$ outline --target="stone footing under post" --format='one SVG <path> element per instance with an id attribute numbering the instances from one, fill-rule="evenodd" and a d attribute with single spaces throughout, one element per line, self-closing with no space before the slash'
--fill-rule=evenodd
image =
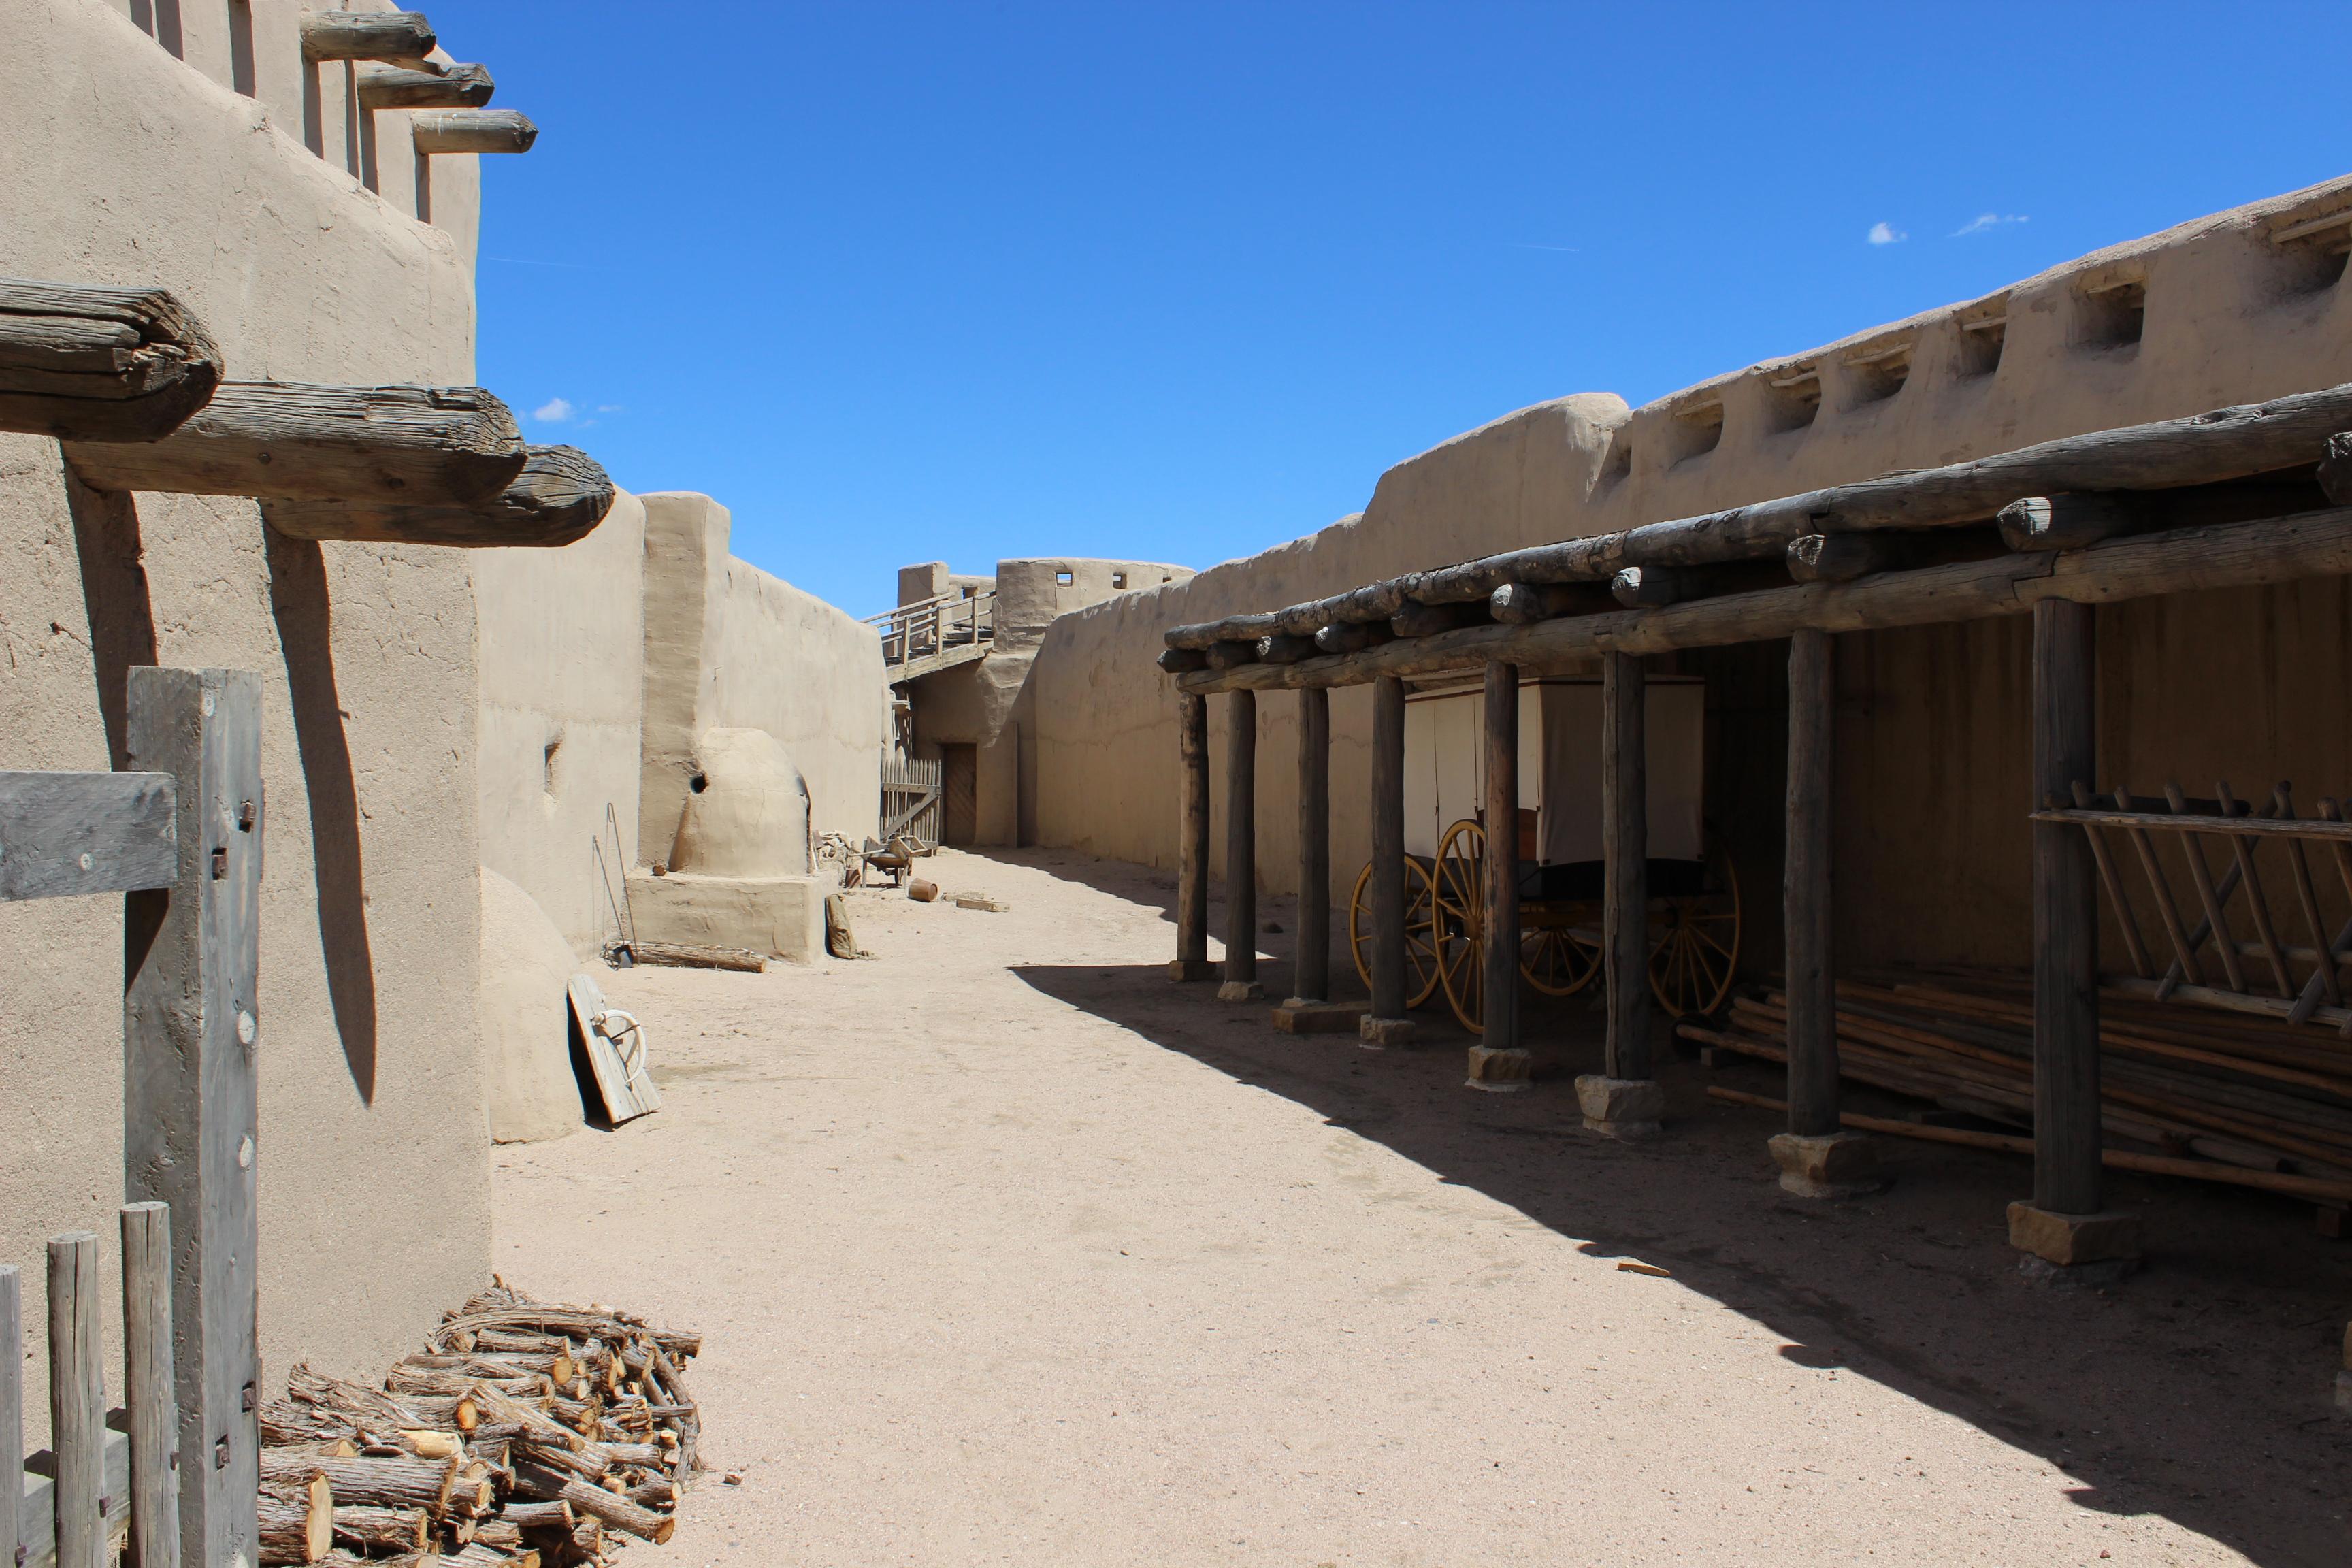
<path id="1" fill-rule="evenodd" d="M 2034 1282 L 2055 1286 L 2098 1288 L 2116 1283 L 2136 1269 L 2140 1258 L 2142 1233 L 2140 1215 L 2133 1213 L 2110 1211 L 2089 1215 L 2058 1214 L 2020 1200 L 2010 1205 L 2007 1211 L 2011 1245 L 2028 1256 L 2021 1259 L 2020 1272 Z"/>
<path id="2" fill-rule="evenodd" d="M 1881 1191 L 1886 1184 L 1878 1168 L 1876 1145 L 1867 1135 L 1851 1131 L 1826 1135 L 1776 1134 L 1768 1142 L 1773 1158 L 1780 1169 L 1780 1186 L 1788 1193 L 1801 1197 L 1832 1199 L 1862 1195 Z"/>
<path id="3" fill-rule="evenodd" d="M 1360 1022 L 1368 1011 L 1360 1003 L 1336 1003 L 1324 1000 L 1293 997 L 1286 999 L 1273 1011 L 1273 1024 L 1276 1030 L 1296 1034 L 1326 1033 L 1358 1033 Z"/>
<path id="4" fill-rule="evenodd" d="M 1415 1037 L 1415 1024 L 1409 1018 L 1378 1018 L 1367 1012 L 1359 1022 L 1359 1042 L 1367 1048 L 1373 1049 L 1402 1047 L 1412 1044 Z"/>
<path id="5" fill-rule="evenodd" d="M 1171 960 L 1168 966 L 1168 978 L 1172 982 L 1202 982 L 1218 978 L 1222 972 L 1222 964 L 1205 960 L 1180 959 Z"/>
<path id="6" fill-rule="evenodd" d="M 1262 984 L 1255 980 L 1244 981 L 1228 980 L 1220 984 L 1216 994 L 1219 1001 L 1225 1003 L 1245 1003 L 1262 1000 L 1265 994 Z"/>
<path id="7" fill-rule="evenodd" d="M 1638 1142 L 1659 1137 L 1664 1106 L 1663 1087 L 1655 1080 L 1618 1080 L 1597 1073 L 1578 1076 L 1575 1088 L 1586 1129 L 1621 1141 Z"/>
<path id="8" fill-rule="evenodd" d="M 1491 1049 L 1475 1044 L 1468 1048 L 1465 1087 L 1489 1092 L 1522 1092 L 1530 1087 L 1531 1061 L 1528 1052 L 1522 1048 Z"/>

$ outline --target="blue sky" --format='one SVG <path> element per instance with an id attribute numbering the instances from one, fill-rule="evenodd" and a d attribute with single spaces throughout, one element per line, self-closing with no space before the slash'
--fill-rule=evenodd
<path id="1" fill-rule="evenodd" d="M 1207 565 L 1300 534 L 1360 508 L 1383 468 L 1513 407 L 1580 390 L 1614 390 L 1636 404 L 1718 371 L 1991 289 L 2075 254 L 2352 169 L 2340 96 L 2297 64 L 2329 58 L 2345 13 L 2320 5 L 1024 5 L 768 6 L 435 0 L 444 46 L 492 68 L 499 99 L 542 127 L 533 153 L 485 161 L 479 372 L 539 438 L 584 445 L 628 488 L 704 489 L 733 510 L 736 553 L 859 615 L 887 605 L 898 564 L 934 558 L 982 572 L 1002 555 L 1099 554 Z"/>

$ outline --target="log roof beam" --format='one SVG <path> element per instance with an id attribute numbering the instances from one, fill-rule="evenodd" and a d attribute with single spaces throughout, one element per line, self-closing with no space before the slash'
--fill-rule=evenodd
<path id="1" fill-rule="evenodd" d="M 213 396 L 224 372 L 221 352 L 195 316 L 165 289 L 99 288 L 0 278 L 0 430 L 79 440 L 151 442 L 177 428 Z"/>
<path id="2" fill-rule="evenodd" d="M 514 415 L 496 397 L 479 387 L 344 387 L 268 382 L 222 383 L 206 406 L 169 435 L 143 444 L 68 440 L 65 458 L 83 481 L 97 489 L 242 496 L 268 500 L 332 501 L 356 505 L 450 506 L 489 500 L 507 489 L 524 468 L 527 455 Z"/>
<path id="3" fill-rule="evenodd" d="M 2330 455 L 2329 437 L 2352 428 L 2352 384 L 2187 417 L 2065 437 L 1964 463 L 1898 473 L 1692 517 L 1525 549 L 1403 576 L 1276 611 L 1170 628 L 1164 637 L 1170 647 L 1196 648 L 1276 634 L 1312 636 L 1328 626 L 1390 619 L 1409 601 L 1425 605 L 1484 601 L 1507 584 L 1607 583 L 1628 567 L 1683 567 L 1785 557 L 1790 544 L 1805 535 L 1945 529 L 1990 523 L 2012 501 L 2060 493 L 2170 490 L 2311 468 Z"/>
<path id="4" fill-rule="evenodd" d="M 1575 668 L 1605 652 L 1644 654 L 1784 638 L 1803 626 L 1851 632 L 2024 614 L 2043 598 L 2104 603 L 2182 592 L 2267 584 L 2318 575 L 2352 574 L 2352 506 L 2251 521 L 2210 524 L 2110 540 L 2076 551 L 2033 551 L 1866 576 L 1849 583 L 1816 582 L 1692 600 L 1656 608 L 1572 616 L 1522 625 L 1487 625 L 1279 665 L 1255 663 L 1178 675 L 1178 689 L 1199 693 L 1364 684 L 1382 676 L 1418 678 L 1474 669 L 1488 662 L 1506 661 L 1539 672 Z"/>

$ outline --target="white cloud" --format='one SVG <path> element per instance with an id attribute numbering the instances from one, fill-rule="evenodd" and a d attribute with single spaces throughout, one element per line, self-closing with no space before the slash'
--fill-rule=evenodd
<path id="1" fill-rule="evenodd" d="M 574 412 L 574 405 L 562 396 L 552 398 L 530 413 L 530 417 L 536 422 L 552 424 L 563 423 L 571 419 Z"/>
<path id="2" fill-rule="evenodd" d="M 1867 243 L 1874 246 L 1882 246 L 1898 243 L 1907 238 L 1907 233 L 1895 229 L 1888 222 L 1881 221 L 1872 226 L 1866 236 Z"/>
<path id="3" fill-rule="evenodd" d="M 1980 215 L 1953 232 L 1955 237 L 1984 232 L 2001 226 L 2030 222 L 2029 217 L 2020 215 L 2004 215 L 1988 212 Z"/>

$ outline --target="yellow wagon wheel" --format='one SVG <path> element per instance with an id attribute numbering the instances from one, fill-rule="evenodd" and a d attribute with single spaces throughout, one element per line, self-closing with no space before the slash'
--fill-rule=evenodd
<path id="1" fill-rule="evenodd" d="M 1596 908 L 1585 904 L 1531 900 L 1522 904 L 1521 975 L 1533 989 L 1550 996 L 1568 996 L 1587 988 L 1600 973 L 1601 946 Z"/>
<path id="2" fill-rule="evenodd" d="M 1736 976 L 1741 940 L 1741 896 L 1736 870 L 1717 835 L 1708 830 L 1697 891 L 1652 899 L 1648 912 L 1652 946 L 1648 968 L 1653 992 L 1662 1005 L 1676 1018 L 1712 1015 L 1723 1006 Z"/>
<path id="3" fill-rule="evenodd" d="M 1483 1033 L 1483 1005 L 1486 884 L 1485 831 L 1478 821 L 1465 818 L 1451 826 L 1441 842 L 1433 873 L 1434 915 L 1433 936 L 1440 979 L 1453 1011 L 1465 1028 L 1475 1034 Z"/>
<path id="4" fill-rule="evenodd" d="M 1440 981 L 1435 951 L 1432 944 L 1433 887 L 1429 867 L 1418 857 L 1405 857 L 1407 1008 L 1423 1006 L 1439 988 Z M 1351 952 L 1359 975 L 1368 991 L 1372 987 L 1370 969 L 1372 926 L 1370 878 L 1372 869 L 1369 861 L 1358 877 L 1349 909 L 1349 931 Z"/>

